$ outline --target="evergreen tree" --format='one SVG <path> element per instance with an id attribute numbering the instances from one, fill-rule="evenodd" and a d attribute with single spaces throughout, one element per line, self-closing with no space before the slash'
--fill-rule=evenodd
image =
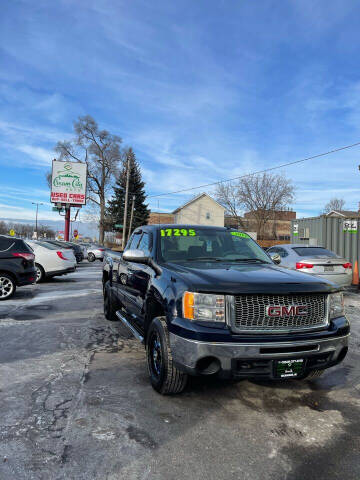
<path id="1" fill-rule="evenodd" d="M 150 212 L 148 206 L 145 202 L 146 196 L 144 188 L 145 184 L 142 180 L 141 171 L 132 148 L 129 148 L 126 152 L 121 171 L 114 187 L 113 186 L 114 193 L 112 199 L 108 202 L 107 215 L 107 221 L 108 225 L 111 229 L 115 229 L 116 224 L 123 224 L 124 220 L 125 193 L 126 187 L 127 166 L 128 158 L 130 163 L 129 186 L 128 203 L 126 229 L 126 237 L 129 238 L 129 229 L 131 213 L 131 209 L 133 196 L 135 196 L 134 205 L 134 209 L 132 225 L 132 231 L 139 226 L 147 224 Z"/>

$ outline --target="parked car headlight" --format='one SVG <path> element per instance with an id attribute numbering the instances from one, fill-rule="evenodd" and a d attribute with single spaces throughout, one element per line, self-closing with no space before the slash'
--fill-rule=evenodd
<path id="1" fill-rule="evenodd" d="M 225 322 L 225 299 L 224 295 L 208 294 L 189 292 L 185 292 L 183 296 L 183 316 L 188 319 L 197 321 L 218 322 Z"/>
<path id="2" fill-rule="evenodd" d="M 329 295 L 329 320 L 334 319 L 344 315 L 344 303 L 343 294 L 340 292 L 336 293 L 334 293 Z"/>

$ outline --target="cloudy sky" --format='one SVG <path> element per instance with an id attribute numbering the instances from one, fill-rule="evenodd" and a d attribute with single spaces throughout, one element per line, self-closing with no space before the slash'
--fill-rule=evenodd
<path id="1" fill-rule="evenodd" d="M 73 120 L 80 115 L 91 114 L 101 126 L 121 136 L 125 145 L 132 145 L 140 162 L 149 196 L 228 178 L 308 156 L 360 141 L 360 48 L 359 35 L 360 3 L 355 0 L 201 0 L 153 1 L 127 0 L 2 0 L 1 4 L 0 37 L 0 217 L 34 218 L 33 201 L 48 202 L 49 196 L 44 178 L 54 156 L 53 147 L 57 140 L 71 137 Z M 349 209 L 357 208 L 359 199 L 360 165 L 360 147 L 281 170 L 296 185 L 296 201 L 292 206 L 300 216 L 317 215 L 327 201 L 334 196 L 345 197 Z M 198 191 L 149 199 L 150 205 L 154 210 L 170 211 Z M 57 218 L 46 203 L 39 212 L 43 219 Z"/>

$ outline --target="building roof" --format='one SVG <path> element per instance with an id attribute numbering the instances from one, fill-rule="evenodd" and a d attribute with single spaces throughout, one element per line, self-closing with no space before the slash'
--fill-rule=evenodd
<path id="1" fill-rule="evenodd" d="M 339 210 L 331 210 L 330 212 L 325 215 L 327 216 L 336 215 L 344 217 L 344 218 L 353 217 L 359 218 L 360 216 L 359 212 L 357 211 Z"/>
<path id="2" fill-rule="evenodd" d="M 195 202 L 201 198 L 206 196 L 206 197 L 210 198 L 210 199 L 224 210 L 226 209 L 219 203 L 209 195 L 206 193 L 204 192 L 194 197 L 190 200 L 181 206 L 176 209 L 171 213 L 175 214 L 179 212 L 179 211 L 190 204 Z"/>

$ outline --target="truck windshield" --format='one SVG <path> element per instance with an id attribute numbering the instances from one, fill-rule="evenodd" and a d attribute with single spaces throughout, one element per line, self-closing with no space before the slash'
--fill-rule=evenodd
<path id="1" fill-rule="evenodd" d="M 165 228 L 160 230 L 160 261 L 169 262 L 208 261 L 241 262 L 254 262 L 272 263 L 267 255 L 246 233 L 230 230 L 221 230 L 198 227 L 192 228 Z"/>

